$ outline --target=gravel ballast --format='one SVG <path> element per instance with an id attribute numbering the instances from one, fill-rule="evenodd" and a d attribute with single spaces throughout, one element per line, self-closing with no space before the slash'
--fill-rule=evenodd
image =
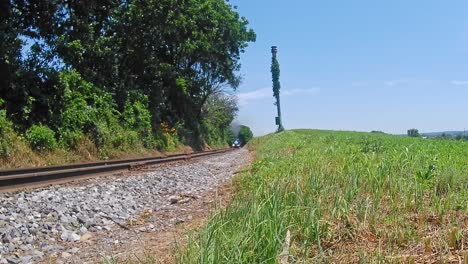
<path id="1" fill-rule="evenodd" d="M 80 184 L 48 187 L 36 190 L 11 193 L 0 193 L 0 263 L 32 263 L 52 257 L 59 262 L 66 263 L 68 259 L 80 254 L 80 249 L 97 236 L 103 245 L 123 243 L 118 239 L 125 239 L 124 235 L 118 237 L 117 232 L 131 233 L 146 232 L 156 232 L 173 223 L 167 222 L 182 221 L 178 219 L 160 219 L 152 216 L 145 225 L 134 229 L 130 223 L 137 222 L 144 212 L 160 212 L 198 198 L 229 180 L 240 168 L 250 162 L 248 150 L 241 149 L 210 157 L 162 166 L 153 170 L 129 175 L 117 175 L 92 179 Z M 99 252 L 85 252 L 88 256 L 93 254 L 106 255 L 105 249 L 98 249 Z"/>

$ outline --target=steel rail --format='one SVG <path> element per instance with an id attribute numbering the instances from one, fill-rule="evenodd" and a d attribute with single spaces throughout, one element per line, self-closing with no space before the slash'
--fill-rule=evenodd
<path id="1" fill-rule="evenodd" d="M 191 154 L 179 154 L 162 157 L 151 157 L 132 159 L 120 160 L 116 160 L 97 162 L 54 166 L 31 168 L 10 169 L 6 170 L 0 170 L 0 187 L 12 187 L 12 186 L 37 183 L 44 181 L 86 176 L 91 175 L 125 170 L 129 170 L 134 167 L 138 167 L 145 166 L 190 159 L 205 156 L 223 153 L 232 150 L 230 149 L 222 149 L 220 150 L 214 150 L 190 153 Z"/>

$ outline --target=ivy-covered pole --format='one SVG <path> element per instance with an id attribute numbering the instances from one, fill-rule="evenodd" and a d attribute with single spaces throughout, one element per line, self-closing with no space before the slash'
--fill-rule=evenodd
<path id="1" fill-rule="evenodd" d="M 274 96 L 276 100 L 275 104 L 277 107 L 277 113 L 278 115 L 275 120 L 276 121 L 276 125 L 278 125 L 278 130 L 276 131 L 280 132 L 284 130 L 284 128 L 282 124 L 281 112 L 280 99 L 280 83 L 279 79 L 280 75 L 280 68 L 279 63 L 277 59 L 277 49 L 276 45 L 271 47 L 272 57 L 272 62 L 271 69 L 273 85 L 273 96 Z"/>

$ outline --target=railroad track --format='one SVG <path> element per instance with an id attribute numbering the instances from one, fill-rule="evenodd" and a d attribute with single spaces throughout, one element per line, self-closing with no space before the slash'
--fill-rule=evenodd
<path id="1" fill-rule="evenodd" d="M 159 164 L 184 160 L 223 153 L 232 149 L 222 149 L 220 150 L 214 150 L 190 153 L 191 154 L 182 154 L 170 155 L 162 157 L 151 157 L 134 159 L 116 160 L 97 162 L 43 167 L 0 170 L 0 190 L 8 189 L 20 186 L 26 186 L 30 184 L 37 184 L 47 182 L 53 180 L 72 180 L 79 177 L 98 175 L 105 173 L 121 171 L 127 171 L 137 169 L 151 165 Z"/>

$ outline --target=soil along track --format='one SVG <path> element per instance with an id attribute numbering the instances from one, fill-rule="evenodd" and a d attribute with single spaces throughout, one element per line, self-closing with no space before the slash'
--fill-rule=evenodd
<path id="1" fill-rule="evenodd" d="M 179 223 L 189 221 L 193 216 L 186 211 L 193 204 L 200 204 L 205 195 L 229 180 L 235 172 L 249 161 L 248 151 L 243 149 L 193 161 L 166 165 L 151 171 L 92 179 L 79 185 L 71 185 L 46 188 L 34 191 L 0 194 L 0 225 L 2 237 L 0 246 L 1 262 L 24 263 L 43 261 L 80 263 L 87 262 L 99 262 L 106 256 L 131 256 L 133 247 L 138 246 L 144 234 L 164 231 Z"/>

